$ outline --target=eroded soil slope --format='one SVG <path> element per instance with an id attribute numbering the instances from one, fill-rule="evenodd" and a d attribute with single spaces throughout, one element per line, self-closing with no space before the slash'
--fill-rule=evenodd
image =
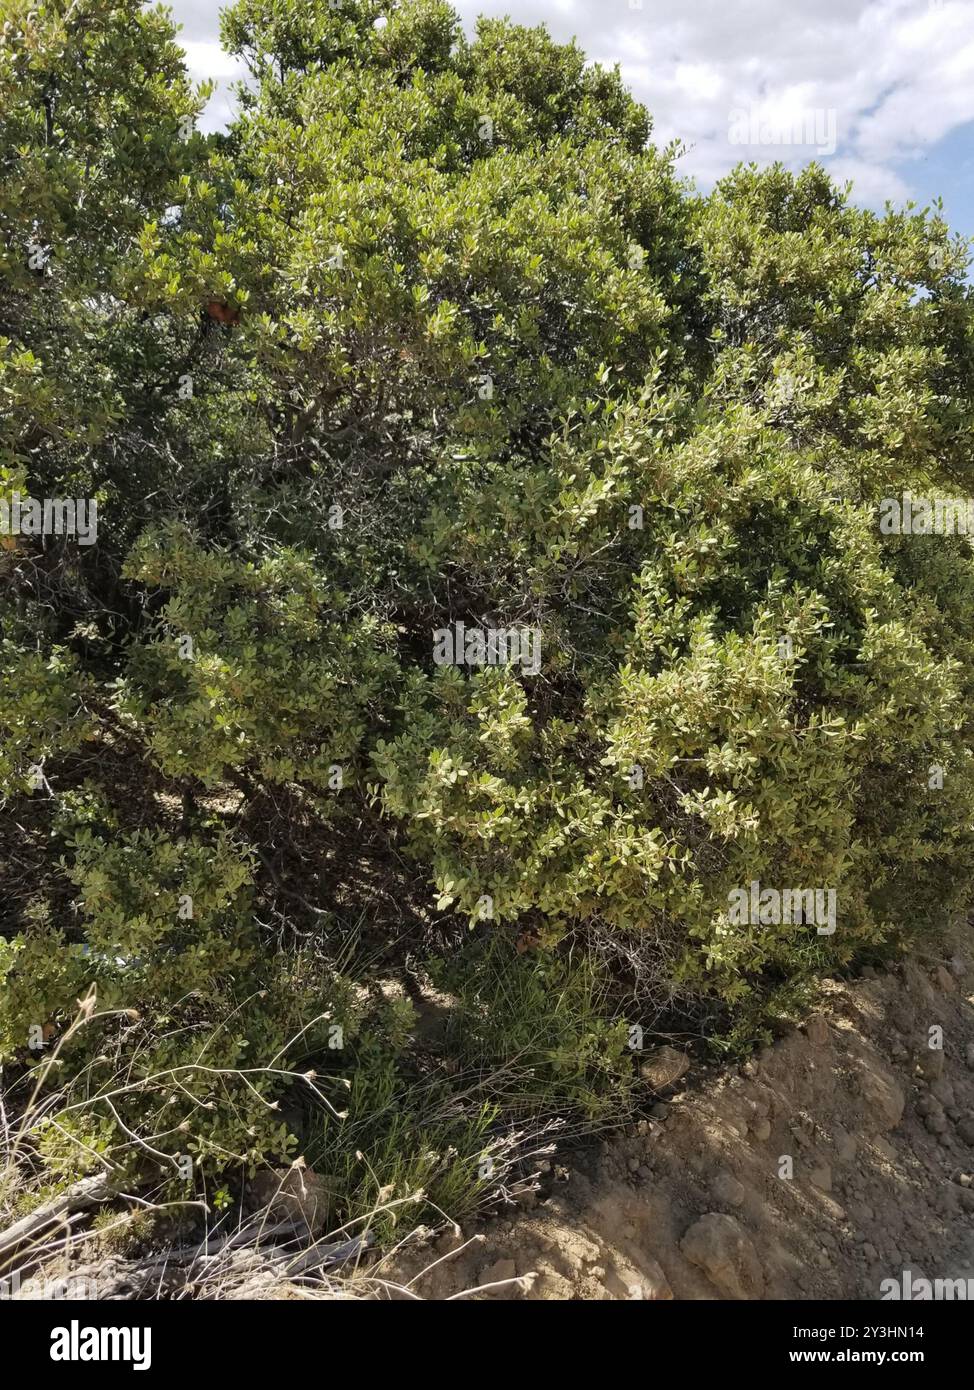
<path id="1" fill-rule="evenodd" d="M 974 974 L 967 949 L 946 959 L 907 964 L 897 972 L 824 987 L 821 1010 L 801 1029 L 736 1069 L 686 1075 L 679 1091 L 624 1136 L 606 1143 L 531 1208 L 401 1254 L 386 1274 L 422 1298 L 443 1299 L 482 1287 L 470 1297 L 550 1299 L 879 1298 L 882 1279 L 901 1278 L 904 1268 L 930 1279 L 974 1275 Z"/>

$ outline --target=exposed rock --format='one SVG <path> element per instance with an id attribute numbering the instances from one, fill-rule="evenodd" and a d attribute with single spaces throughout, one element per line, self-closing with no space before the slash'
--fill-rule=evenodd
<path id="1" fill-rule="evenodd" d="M 760 1262 L 751 1240 L 735 1218 L 723 1213 L 708 1213 L 691 1226 L 680 1243 L 681 1250 L 689 1261 L 700 1268 L 715 1287 L 725 1297 L 742 1300 L 761 1297 L 764 1286 L 764 1277 Z"/>
<path id="2" fill-rule="evenodd" d="M 738 1207 L 743 1204 L 746 1194 L 746 1188 L 733 1175 L 725 1171 L 721 1171 L 716 1176 L 711 1188 L 714 1199 L 721 1204 Z"/>
<path id="3" fill-rule="evenodd" d="M 955 1104 L 955 1095 L 953 1086 L 949 1079 L 942 1076 L 931 1083 L 929 1088 L 930 1094 L 934 1097 L 945 1107 L 950 1108 Z"/>
<path id="4" fill-rule="evenodd" d="M 907 961 L 903 964 L 902 971 L 903 979 L 912 1005 L 923 1012 L 932 1013 L 937 1010 L 937 998 L 927 976 L 914 961 Z"/>
<path id="5" fill-rule="evenodd" d="M 628 1284 L 627 1297 L 632 1300 L 651 1301 L 673 1300 L 674 1294 L 664 1272 L 657 1262 L 643 1255 L 640 1263 L 641 1267 L 637 1282 Z"/>
<path id="6" fill-rule="evenodd" d="M 864 1069 L 859 1076 L 859 1090 L 870 1112 L 869 1119 L 874 1127 L 882 1132 L 894 1129 L 902 1118 L 905 1105 L 905 1097 L 903 1091 L 890 1071 L 881 1065 L 877 1059 L 875 1063 Z"/>
<path id="7" fill-rule="evenodd" d="M 814 1046 L 824 1046 L 829 1042 L 830 1034 L 828 1023 L 822 1015 L 816 1015 L 809 1019 L 805 1026 L 805 1035 Z"/>
<path id="8" fill-rule="evenodd" d="M 858 1148 L 858 1140 L 837 1124 L 834 1128 L 834 1141 L 837 1156 L 841 1162 L 851 1162 L 856 1156 Z"/>
<path id="9" fill-rule="evenodd" d="M 813 1186 L 825 1193 L 830 1193 L 832 1186 L 832 1175 L 830 1166 L 823 1163 L 812 1169 L 809 1174 L 809 1180 Z"/>
<path id="10" fill-rule="evenodd" d="M 938 965 L 935 969 L 933 975 L 934 981 L 941 990 L 946 993 L 953 994 L 957 992 L 957 984 L 953 975 L 943 965 Z"/>
<path id="11" fill-rule="evenodd" d="M 944 1054 L 942 1049 L 938 1048 L 923 1047 L 920 1051 L 917 1060 L 917 1064 L 924 1077 L 929 1081 L 937 1080 L 943 1075 L 944 1063 Z"/>

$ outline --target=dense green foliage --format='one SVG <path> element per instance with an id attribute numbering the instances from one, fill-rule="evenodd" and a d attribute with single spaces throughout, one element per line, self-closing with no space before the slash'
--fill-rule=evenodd
<path id="1" fill-rule="evenodd" d="M 965 911 L 974 852 L 970 705 L 974 694 L 974 558 L 964 537 L 880 535 L 875 508 L 885 495 L 966 495 L 974 489 L 974 317 L 965 256 L 936 211 L 863 212 L 819 170 L 738 169 L 704 199 L 683 184 L 620 80 L 539 31 L 485 19 L 470 39 L 441 0 L 331 7 L 323 0 L 240 0 L 223 14 L 223 42 L 250 70 L 228 132 L 204 138 L 192 129 L 207 94 L 190 88 L 168 18 L 131 0 L 6 0 L 0 81 L 0 495 L 97 500 L 97 545 L 66 535 L 6 537 L 0 555 L 0 868 L 0 1055 L 15 1085 L 61 1097 L 32 1128 L 36 1163 L 82 1171 L 95 1153 L 167 1181 L 185 1153 L 206 1177 L 306 1151 L 352 1215 L 424 1190 L 437 1207 L 463 1211 L 490 1185 L 482 1155 L 507 1152 L 508 1127 L 560 1114 L 591 1124 L 632 1103 L 639 1086 L 629 1026 L 744 1047 L 789 1014 L 820 976 L 907 944 Z M 727 894 L 750 882 L 836 892 L 835 934 L 804 922 L 730 924 Z M 436 665 L 433 633 L 457 625 L 540 633 L 540 667 Z M 442 1028 L 413 1007 L 417 972 L 447 1000 Z"/>

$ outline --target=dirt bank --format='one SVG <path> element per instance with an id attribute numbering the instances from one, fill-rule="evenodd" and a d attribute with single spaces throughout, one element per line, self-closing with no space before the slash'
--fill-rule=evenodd
<path id="1" fill-rule="evenodd" d="M 974 969 L 967 947 L 946 959 L 909 963 L 891 974 L 824 986 L 820 1009 L 806 1026 L 739 1067 L 687 1076 L 655 1113 L 578 1165 L 530 1210 L 490 1220 L 460 1236 L 449 1234 L 398 1257 L 384 1272 L 422 1298 L 443 1299 L 489 1284 L 501 1286 L 471 1295 L 478 1298 L 583 1299 L 877 1299 L 882 1281 L 911 1269 L 914 1279 L 974 1276 Z"/>

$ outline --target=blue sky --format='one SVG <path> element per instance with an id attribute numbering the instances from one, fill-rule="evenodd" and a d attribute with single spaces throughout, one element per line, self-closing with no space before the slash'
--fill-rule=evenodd
<path id="1" fill-rule="evenodd" d="M 839 181 L 853 180 L 855 198 L 871 208 L 913 199 L 922 206 L 941 195 L 951 228 L 969 238 L 974 230 L 974 0 L 519 0 L 454 0 L 468 31 L 478 13 L 508 15 L 521 24 L 545 23 L 556 40 L 576 38 L 592 60 L 620 66 L 626 82 L 653 114 L 657 142 L 680 138 L 688 147 L 680 166 L 704 190 L 742 158 L 764 163 L 779 159 L 798 167 L 817 157 Z M 173 0 L 191 70 L 197 78 L 214 77 L 222 83 L 204 122 L 211 128 L 225 121 L 234 65 L 218 48 L 218 0 Z"/>
<path id="2" fill-rule="evenodd" d="M 959 126 L 917 158 L 904 163 L 903 176 L 920 202 L 930 202 L 938 195 L 943 199 L 946 218 L 953 229 L 967 236 L 974 236 L 974 123 L 968 122 Z"/>

